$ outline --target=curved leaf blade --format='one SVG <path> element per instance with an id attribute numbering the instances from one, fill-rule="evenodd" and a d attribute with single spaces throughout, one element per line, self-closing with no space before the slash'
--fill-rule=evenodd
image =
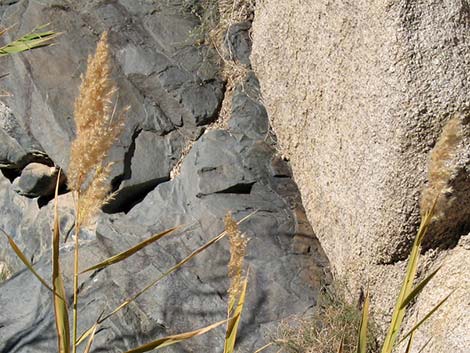
<path id="1" fill-rule="evenodd" d="M 132 247 L 105 260 L 80 272 L 82 274 L 94 270 L 98 270 L 104 268 L 122 261 L 126 259 L 142 249 L 147 246 L 157 241 L 167 235 L 171 233 L 181 227 L 174 227 L 154 235 Z"/>
<path id="2" fill-rule="evenodd" d="M 55 292 L 54 291 L 46 281 L 45 279 L 40 276 L 33 266 L 29 261 L 26 256 L 21 250 L 10 235 L 9 235 L 2 229 L 0 229 L 1 232 L 6 236 L 10 246 L 15 253 L 18 257 L 32 274 L 40 281 L 40 283 L 52 293 L 59 297 L 59 298 L 63 298 L 59 293 Z"/>
<path id="3" fill-rule="evenodd" d="M 224 324 L 228 320 L 223 320 L 206 327 L 189 332 L 173 335 L 162 338 L 156 340 L 126 352 L 124 353 L 142 353 L 147 352 L 169 346 L 191 338 L 199 336 L 204 334 Z"/>
<path id="4" fill-rule="evenodd" d="M 440 267 L 437 268 L 437 269 L 430 274 L 417 285 L 408 295 L 403 301 L 400 308 L 403 309 L 415 298 L 417 297 L 427 284 L 437 273 L 440 269 Z"/>
<path id="5" fill-rule="evenodd" d="M 444 298 L 419 321 L 400 341 L 401 342 L 413 334 L 414 330 L 415 331 L 427 320 L 444 304 L 455 291 L 455 290 L 450 293 Z"/>
<path id="6" fill-rule="evenodd" d="M 227 326 L 225 343 L 224 348 L 224 353 L 233 353 L 234 351 L 238 329 L 241 319 L 242 312 L 245 301 L 247 287 L 248 281 L 248 274 L 244 280 L 241 292 L 239 297 L 237 306 L 235 309 L 233 317 L 229 321 Z"/>

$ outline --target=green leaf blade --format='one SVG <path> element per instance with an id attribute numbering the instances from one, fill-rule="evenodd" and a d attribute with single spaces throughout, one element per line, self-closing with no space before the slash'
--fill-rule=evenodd
<path id="1" fill-rule="evenodd" d="M 369 315 L 370 299 L 369 291 L 367 291 L 367 292 L 364 303 L 362 312 L 362 316 L 359 331 L 357 350 L 357 353 L 367 353 L 368 326 Z"/>
<path id="2" fill-rule="evenodd" d="M 440 269 L 440 267 L 439 267 L 419 283 L 408 295 L 403 301 L 400 308 L 405 309 L 408 304 L 415 298 L 417 297 L 432 278 L 437 274 Z"/>

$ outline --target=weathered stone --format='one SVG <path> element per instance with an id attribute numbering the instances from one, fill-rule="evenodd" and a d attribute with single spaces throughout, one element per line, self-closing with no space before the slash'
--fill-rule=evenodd
<path id="1" fill-rule="evenodd" d="M 134 143 L 131 147 L 126 157 L 131 161 L 125 164 L 129 166 L 124 172 L 116 196 L 104 209 L 108 212 L 114 212 L 121 209 L 126 210 L 130 209 L 136 202 L 140 201 L 149 191 L 153 189 L 159 184 L 170 179 L 170 172 L 179 159 L 185 140 L 177 130 L 164 136 L 160 136 L 153 132 L 145 131 L 141 131 L 135 139 Z"/>
<path id="2" fill-rule="evenodd" d="M 2 142 L 0 145 L 0 167 L 7 168 L 16 169 L 24 167 L 26 164 L 34 160 L 44 160 L 45 156 L 38 143 L 33 140 L 20 125 L 11 111 L 7 106 L 0 102 L 0 139 Z"/>
<path id="3" fill-rule="evenodd" d="M 142 0 L 106 2 L 96 1 L 60 1 L 54 0 L 34 1 L 22 0 L 6 8 L 3 18 L 10 23 L 20 23 L 5 35 L 10 39 L 32 30 L 35 26 L 51 22 L 50 28 L 67 33 L 57 38 L 54 46 L 3 59 L 2 67 L 10 74 L 2 80 L 2 85 L 12 95 L 1 98 L 10 108 L 30 140 L 35 141 L 54 162 L 65 170 L 68 164 L 70 142 L 74 136 L 73 103 L 78 91 L 80 76 L 85 70 L 87 57 L 94 49 L 98 35 L 105 30 L 110 31 L 110 45 L 114 55 L 114 66 L 113 74 L 118 86 L 118 108 L 130 105 L 125 132 L 110 154 L 114 164 L 113 178 L 121 176 L 130 167 L 125 165 L 125 155 L 132 144 L 134 132 L 143 129 L 152 130 L 162 135 L 177 129 L 185 136 L 192 137 L 200 135 L 199 125 L 207 124 L 216 118 L 223 94 L 223 84 L 217 77 L 217 67 L 210 58 L 213 53 L 205 47 L 195 48 L 189 37 L 189 31 L 198 25 L 196 16 L 183 12 L 179 1 L 167 1 L 157 4 Z"/>
<path id="4" fill-rule="evenodd" d="M 258 3 L 253 29 L 252 64 L 261 83 L 263 98 L 279 141 L 281 152 L 289 158 L 310 222 L 339 274 L 344 276 L 356 288 L 370 283 L 375 308 L 384 308 L 377 321 L 386 323 L 397 294 L 389 288 L 398 288 L 404 272 L 404 263 L 420 220 L 419 200 L 426 178 L 428 155 L 446 120 L 455 113 L 468 114 L 470 81 L 467 70 L 470 63 L 470 46 L 468 34 L 470 9 L 466 3 L 453 0 L 433 6 L 424 1 L 407 2 L 391 1 L 373 3 L 361 0 L 350 3 L 323 1 L 305 3 L 267 0 Z M 425 241 L 425 249 L 444 251 L 455 246 L 460 236 L 467 234 L 470 226 L 469 152 L 470 136 L 468 122 L 465 129 L 466 138 L 460 146 L 461 153 L 455 162 L 458 172 L 452 182 L 456 202 L 438 224 L 433 225 Z M 431 343 L 431 352 L 446 344 L 446 338 L 441 342 Z M 467 347 L 459 346 L 454 352 L 465 352 Z M 431 283 L 428 290 L 432 293 L 437 289 Z M 435 336 L 435 332 L 427 332 L 427 337 Z"/>
<path id="5" fill-rule="evenodd" d="M 50 167 L 46 165 L 38 163 L 29 163 L 22 171 L 20 176 L 13 183 L 14 190 L 21 195 L 29 197 L 49 196 L 54 194 L 55 187 L 57 180 L 58 170 L 54 167 Z M 65 179 L 62 174 L 62 184 Z"/>
<path id="6" fill-rule="evenodd" d="M 251 47 L 252 43 L 250 37 L 251 22 L 244 22 L 235 24 L 228 29 L 227 38 L 227 42 L 228 52 L 231 54 L 232 60 L 236 61 L 248 66 L 251 64 L 249 59 L 251 52 Z"/>
<path id="7" fill-rule="evenodd" d="M 187 229 L 165 238 L 157 244 L 150 246 L 126 262 L 83 277 L 80 307 L 81 316 L 80 332 L 93 323 L 96 315 L 103 308 L 111 309 L 127 297 L 223 230 L 223 219 L 228 210 L 238 219 L 258 211 L 239 226 L 250 239 L 246 260 L 250 269 L 249 288 L 240 331 L 239 348 L 251 351 L 265 344 L 278 320 L 294 313 L 301 313 L 313 306 L 319 287 L 329 279 L 325 275 L 327 261 L 322 252 L 317 252 L 314 238 L 305 238 L 305 245 L 309 251 L 300 254 L 292 250 L 296 228 L 295 216 L 287 209 L 285 198 L 299 196 L 295 188 L 284 188 L 284 194 L 276 192 L 273 186 L 278 178 L 272 176 L 270 161 L 275 151 L 263 134 L 251 139 L 252 130 L 248 127 L 243 137 L 242 124 L 231 123 L 237 127 L 237 135 L 224 131 L 209 131 L 196 142 L 184 160 L 180 175 L 174 179 L 160 184 L 126 214 L 102 215 L 98 226 L 95 240 L 82 241 L 81 266 L 86 267 L 145 239 L 148 235 L 179 224 L 188 224 Z M 226 293 L 229 283 L 226 266 L 229 258 L 229 245 L 225 239 L 192 260 L 191 264 L 164 280 L 145 294 L 122 315 L 116 315 L 96 337 L 95 350 L 105 349 L 109 352 L 119 352 L 163 335 L 190 330 L 226 318 Z M 19 290 L 39 294 L 19 311 L 0 312 L 0 322 L 15 322 L 1 329 L 0 352 L 10 353 L 23 352 L 26 347 L 33 353 L 54 349 L 53 320 L 48 292 L 40 289 L 38 283 L 27 279 L 31 276 L 26 272 L 21 272 L 1 286 L 1 305 Z M 188 349 L 199 352 L 221 350 L 225 330 L 221 328 L 198 339 L 168 348 L 168 352 L 176 353 Z M 66 280 L 71 280 L 72 262 L 71 248 L 66 244 L 62 250 Z M 37 264 L 39 271 L 47 277 L 49 264 L 46 256 Z M 246 189 L 229 186 L 240 185 L 240 180 L 252 180 L 252 185 Z M 209 178 L 205 172 L 215 166 L 224 173 L 212 173 Z M 27 336 L 36 338 L 25 343 L 26 337 L 18 332 L 28 332 Z M 266 115 L 262 114 L 251 119 L 265 119 Z M 41 317 L 41 325 L 32 325 Z M 144 138 L 153 138 L 151 134 L 143 134 Z"/>
<path id="8" fill-rule="evenodd" d="M 52 212 L 54 204 L 50 203 L 41 208 L 37 199 L 32 199 L 21 196 L 15 191 L 9 180 L 0 175 L 0 213 L 2 216 L 0 219 L 0 228 L 12 237 L 18 246 L 24 253 L 29 260 L 34 263 L 39 258 L 50 249 L 50 242 L 53 226 L 53 214 Z M 72 195 L 69 193 L 63 195 L 59 195 L 60 215 L 61 216 L 60 227 L 61 234 L 70 239 L 69 235 L 73 229 L 74 222 L 73 209 L 74 204 Z M 23 264 L 11 250 L 6 237 L 0 233 L 0 260 L 6 263 L 13 274 L 24 268 Z M 90 237 L 90 232 L 85 232 L 83 237 L 87 239 Z"/>
<path id="9" fill-rule="evenodd" d="M 434 313 L 434 317 L 423 325 L 416 333 L 414 337 L 414 346 L 418 348 L 424 346 L 432 334 L 433 340 L 431 352 L 465 352 L 470 345 L 470 338 L 468 334 L 470 330 L 470 321 L 467 314 L 469 308 L 470 278 L 467 273 L 470 266 L 470 234 L 461 237 L 458 244 L 454 248 L 444 252 L 429 252 L 425 257 L 424 261 L 423 272 L 430 272 L 441 266 L 440 270 L 432 280 L 430 288 L 425 289 L 418 298 L 415 307 L 405 331 L 411 329 L 425 314 L 429 312 L 443 299 L 452 292 L 452 294 L 441 309 Z"/>

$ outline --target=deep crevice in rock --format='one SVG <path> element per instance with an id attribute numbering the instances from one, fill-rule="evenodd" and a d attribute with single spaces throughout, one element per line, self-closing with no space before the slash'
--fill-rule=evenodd
<path id="1" fill-rule="evenodd" d="M 250 194 L 253 186 L 256 182 L 251 182 L 249 183 L 239 183 L 232 186 L 226 189 L 215 192 L 217 194 Z"/>
<path id="2" fill-rule="evenodd" d="M 170 180 L 169 178 L 160 178 L 158 179 L 150 180 L 144 183 L 123 188 L 116 196 L 112 202 L 108 204 L 103 207 L 103 212 L 111 214 L 114 213 L 118 213 L 122 212 L 127 213 L 135 206 L 139 203 L 152 191 L 160 184 Z"/>

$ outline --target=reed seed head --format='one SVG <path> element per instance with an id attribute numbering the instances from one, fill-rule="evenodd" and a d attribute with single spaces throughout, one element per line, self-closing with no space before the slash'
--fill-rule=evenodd
<path id="1" fill-rule="evenodd" d="M 88 66 L 86 74 L 82 79 L 79 95 L 75 103 L 74 117 L 76 126 L 76 137 L 72 143 L 70 157 L 70 161 L 67 174 L 69 188 L 78 194 L 77 211 L 78 223 L 84 225 L 88 224 L 93 217 L 108 199 L 109 187 L 108 179 L 111 171 L 111 164 L 105 162 L 111 147 L 121 133 L 124 127 L 125 114 L 128 108 L 117 115 L 113 100 L 116 90 L 111 78 L 111 66 L 107 32 L 104 32 L 98 43 L 95 55 L 88 58 Z"/>
<path id="2" fill-rule="evenodd" d="M 108 35 L 104 32 L 97 46 L 96 54 L 88 58 L 88 68 L 81 85 L 79 95 L 75 103 L 74 117 L 76 126 L 76 137 L 72 144 L 69 168 L 67 174 L 70 188 L 75 191 L 83 191 L 88 175 L 100 165 L 106 158 L 111 147 L 124 128 L 124 113 L 119 114 L 117 118 L 113 108 L 112 102 L 116 89 L 111 80 L 111 72 Z"/>
<path id="3" fill-rule="evenodd" d="M 229 212 L 224 218 L 225 225 L 225 229 L 228 235 L 230 244 L 230 251 L 231 257 L 228 266 L 228 273 L 230 280 L 230 287 L 228 291 L 229 299 L 229 303 L 233 303 L 240 293 L 242 288 L 243 263 L 246 253 L 246 249 L 248 241 L 246 237 L 240 232 L 238 225 Z"/>
<path id="4" fill-rule="evenodd" d="M 435 203 L 435 214 L 438 218 L 449 205 L 451 201 L 448 196 L 452 191 L 449 182 L 456 172 L 456 164 L 452 163 L 457 151 L 458 146 L 462 138 L 462 121 L 460 116 L 456 115 L 446 123 L 438 140 L 431 152 L 431 157 L 428 169 L 428 184 L 422 193 L 421 202 L 421 214 L 423 216 L 430 211 Z"/>

